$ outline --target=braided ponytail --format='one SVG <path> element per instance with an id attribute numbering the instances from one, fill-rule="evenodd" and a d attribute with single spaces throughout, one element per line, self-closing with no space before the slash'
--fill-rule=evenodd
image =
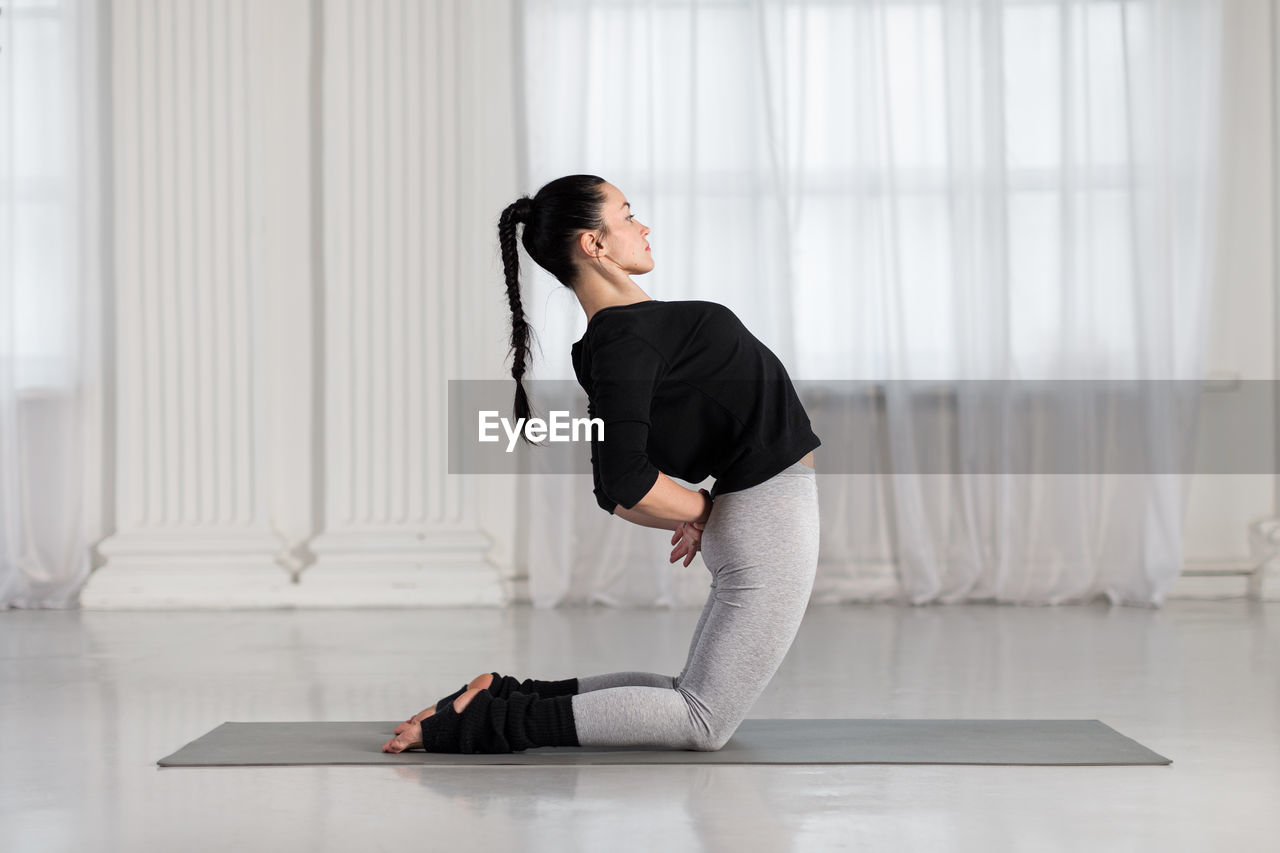
<path id="1" fill-rule="evenodd" d="M 532 259 L 566 286 L 573 288 L 578 272 L 573 259 L 572 247 L 578 235 L 585 231 L 607 232 L 607 224 L 600 212 L 607 199 L 601 187 L 605 179 L 592 175 L 570 175 L 552 181 L 541 188 L 533 198 L 522 196 L 502 211 L 498 224 L 499 240 L 504 269 L 508 302 L 512 316 L 510 350 L 513 356 L 512 374 L 516 381 L 514 412 L 515 418 L 528 418 L 532 411 L 521 381 L 526 369 L 532 330 L 526 320 L 521 303 L 516 228 L 517 223 L 524 224 L 521 242 Z M 543 446 L 530 440 L 522 429 L 520 435 L 526 443 Z"/>
<path id="2" fill-rule="evenodd" d="M 516 224 L 527 222 L 532 208 L 532 200 L 523 196 L 502 212 L 499 222 L 499 240 L 504 269 L 508 302 L 512 315 L 510 343 L 510 351 L 513 355 L 512 376 L 517 381 L 513 408 L 515 419 L 529 418 L 532 411 L 521 380 L 526 370 L 531 330 L 524 314 L 520 294 L 519 263 L 515 229 Z M 537 444 L 527 438 L 526 433 L 522 430 L 519 435 L 527 442 Z"/>

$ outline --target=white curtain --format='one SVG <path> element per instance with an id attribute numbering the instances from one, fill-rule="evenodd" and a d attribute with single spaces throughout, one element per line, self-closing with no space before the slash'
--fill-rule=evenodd
<path id="1" fill-rule="evenodd" d="M 93 382 L 100 343 L 98 320 L 103 263 L 100 162 L 105 150 L 99 124 L 106 103 L 99 32 L 101 13 L 92 0 L 9 0 L 0 15 L 0 607 L 71 607 L 90 569 L 84 519 L 84 417 L 87 399 L 99 392 Z"/>
<path id="2" fill-rule="evenodd" d="M 526 131 L 520 191 L 530 192 L 562 173 L 595 173 L 619 186 L 648 226 L 657 269 L 637 281 L 657 299 L 709 299 L 727 304 L 780 356 L 796 380 L 858 380 L 884 383 L 884 429 L 890 437 L 887 470 L 854 474 L 823 473 L 823 447 L 817 451 L 823 544 L 815 600 L 1078 602 L 1105 596 L 1114 603 L 1159 605 L 1179 572 L 1187 479 L 1168 466 L 1153 474 L 980 472 L 918 473 L 905 440 L 919 415 L 903 380 L 1199 379 L 1202 374 L 1215 220 L 1220 9 L 1217 0 L 791 0 L 690 0 L 686 2 L 518 1 L 522 81 L 517 93 Z M 707 578 L 698 566 L 668 566 L 664 534 L 608 518 L 596 506 L 586 477 L 531 476 L 525 480 L 531 593 L 536 606 L 589 602 L 619 605 L 694 605 L 704 598 Z M 522 256 L 526 308 L 542 345 L 532 372 L 538 378 L 573 379 L 568 350 L 586 325 L 574 296 Z M 957 459 L 966 458 L 974 414 L 961 386 L 951 385 Z M 818 432 L 829 452 L 843 438 Z"/>

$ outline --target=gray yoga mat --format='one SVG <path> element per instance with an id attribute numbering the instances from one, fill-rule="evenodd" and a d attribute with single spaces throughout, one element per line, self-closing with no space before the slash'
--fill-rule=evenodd
<path id="1" fill-rule="evenodd" d="M 381 746 L 393 736 L 397 722 L 227 722 L 157 762 L 163 766 L 401 765 L 774 764 L 867 764 L 1104 765 L 1166 765 L 1172 762 L 1097 720 L 845 719 L 747 719 L 723 748 L 713 752 L 635 748 L 535 748 L 522 753 L 457 755 L 413 751 L 397 754 L 381 753 Z"/>

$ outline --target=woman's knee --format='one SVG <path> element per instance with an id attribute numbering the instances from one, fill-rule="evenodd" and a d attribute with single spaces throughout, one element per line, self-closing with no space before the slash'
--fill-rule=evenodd
<path id="1" fill-rule="evenodd" d="M 728 742 L 738 725 L 727 717 L 710 712 L 703 703 L 683 688 L 677 687 L 677 691 L 684 699 L 689 712 L 691 731 L 688 748 L 697 751 L 718 751 Z"/>
<path id="2" fill-rule="evenodd" d="M 694 740 L 692 748 L 697 751 L 717 751 L 724 747 L 732 736 L 736 726 L 730 728 L 726 726 L 713 726 L 709 728 L 699 728 Z"/>

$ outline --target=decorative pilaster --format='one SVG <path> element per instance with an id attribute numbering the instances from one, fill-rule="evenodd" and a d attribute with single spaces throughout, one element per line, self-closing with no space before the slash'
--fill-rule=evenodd
<path id="1" fill-rule="evenodd" d="M 463 479 L 446 474 L 447 379 L 458 375 L 463 329 L 460 157 L 460 103 L 453 4 L 226 0 L 119 0 L 113 4 L 117 292 L 116 530 L 97 547 L 106 560 L 81 595 L 86 608 L 498 604 L 504 599 L 498 572 L 483 559 L 490 538 L 477 529 Z"/>
<path id="2" fill-rule="evenodd" d="M 114 76 L 117 395 L 115 532 L 97 546 L 108 561 L 91 576 L 81 598 L 84 607 L 223 606 L 258 603 L 261 589 L 289 582 L 288 572 L 274 561 L 283 544 L 276 532 L 269 482 L 272 357 L 266 322 L 275 297 L 306 300 L 305 263 L 300 283 L 272 281 L 272 253 L 297 248 L 268 243 L 282 236 L 268 228 L 264 201 L 277 154 L 269 132 L 287 131 L 284 115 L 265 123 L 279 80 L 263 73 L 262 48 L 272 36 L 266 5 L 237 0 L 217 4 L 163 0 L 118 0 L 112 5 Z M 309 433 L 303 421 L 290 439 L 306 447 Z M 287 39 L 281 46 L 285 62 L 296 55 Z"/>
<path id="3" fill-rule="evenodd" d="M 469 516 L 466 478 L 447 474 L 447 378 L 459 375 L 466 318 L 462 316 L 460 289 L 469 286 L 463 273 L 462 113 L 457 4 L 328 0 L 324 5 L 323 139 L 324 217 L 324 532 L 309 545 L 318 560 L 302 574 L 303 587 L 325 586 L 343 600 L 366 600 L 372 587 L 383 591 L 389 604 L 500 604 L 504 597 L 497 571 L 483 559 L 490 542 Z"/>

